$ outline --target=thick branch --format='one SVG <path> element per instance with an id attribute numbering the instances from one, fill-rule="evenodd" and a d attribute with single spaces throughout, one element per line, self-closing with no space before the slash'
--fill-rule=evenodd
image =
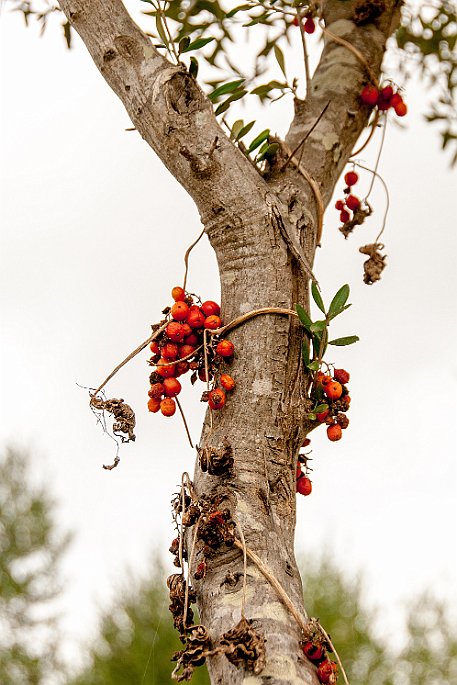
<path id="1" fill-rule="evenodd" d="M 216 205 L 222 207 L 245 207 L 248 200 L 251 204 L 265 195 L 258 190 L 265 185 L 260 176 L 245 157 L 229 140 L 217 122 L 210 102 L 183 65 L 175 66 L 169 63 L 152 45 L 149 39 L 133 21 L 120 0 L 60 0 L 59 4 L 74 28 L 78 32 L 102 75 L 123 103 L 136 129 L 157 154 L 172 174 L 190 194 L 204 217 Z"/>

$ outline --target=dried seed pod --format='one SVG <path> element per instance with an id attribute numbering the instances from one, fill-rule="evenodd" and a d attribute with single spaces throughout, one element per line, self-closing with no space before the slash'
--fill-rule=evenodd
<path id="1" fill-rule="evenodd" d="M 252 622 L 242 618 L 240 622 L 231 630 L 223 634 L 220 643 L 227 658 L 235 667 L 244 668 L 258 676 L 265 667 L 265 638 L 252 628 Z"/>

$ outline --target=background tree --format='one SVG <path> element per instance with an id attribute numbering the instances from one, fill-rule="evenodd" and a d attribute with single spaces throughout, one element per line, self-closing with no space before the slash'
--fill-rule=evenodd
<path id="1" fill-rule="evenodd" d="M 17 685 L 21 683 L 35 685 L 51 683 L 60 670 L 57 649 L 58 642 L 57 619 L 53 603 L 61 589 L 58 580 L 58 563 L 68 541 L 57 532 L 54 521 L 54 504 L 46 490 L 31 484 L 27 455 L 16 450 L 6 449 L 0 459 L 1 478 L 0 483 L 0 681 L 5 685 Z"/>
<path id="2" fill-rule="evenodd" d="M 247 300 L 253 308 L 283 304 L 290 307 L 293 300 L 307 301 L 303 276 L 312 261 L 319 224 L 316 208 L 307 214 L 314 201 L 308 187 L 293 169 L 262 178 L 224 141 L 222 148 L 212 147 L 221 134 L 210 116 L 206 101 L 179 69 L 164 84 L 172 119 L 179 120 L 171 133 L 177 136 L 169 150 L 163 140 L 152 139 L 164 133 L 153 127 L 161 116 L 170 114 L 166 99 L 151 103 L 158 107 L 144 116 L 143 106 L 133 112 L 137 99 L 148 90 L 138 67 L 150 68 L 144 80 L 150 85 L 158 73 L 167 68 L 114 3 L 97 15 L 98 9 L 68 7 L 70 18 L 81 30 L 101 70 L 123 96 L 136 126 L 167 161 L 175 174 L 197 201 L 209 236 L 217 251 L 221 267 L 225 313 L 229 319 L 239 314 Z M 293 582 L 289 580 L 291 566 L 281 569 L 265 548 L 266 531 L 273 537 L 272 548 L 293 564 L 291 533 L 293 526 L 294 458 L 305 431 L 293 431 L 302 424 L 308 407 L 296 399 L 305 396 L 306 381 L 304 377 L 297 380 L 296 366 L 299 356 L 300 336 L 294 324 L 268 323 L 264 320 L 248 323 L 236 369 L 245 382 L 238 399 L 244 411 L 237 416 L 228 409 L 218 424 L 219 439 L 227 432 L 234 448 L 238 481 L 232 482 L 238 501 L 231 506 L 247 532 L 247 538 L 299 604 L 299 586 L 297 573 Z M 347 66 L 348 77 L 342 92 L 337 92 L 337 81 L 324 78 L 331 65 L 346 64 L 342 46 L 329 41 L 325 49 L 321 68 L 317 70 L 305 106 L 298 115 L 288 139 L 291 146 L 299 142 L 323 110 L 328 97 L 334 105 L 320 123 L 327 133 L 309 137 L 305 170 L 317 180 L 326 201 L 367 116 L 357 97 L 365 77 L 361 62 Z M 374 31 L 349 26 L 345 38 L 358 43 L 371 68 L 377 72 L 386 35 L 393 27 L 392 22 L 384 23 L 385 14 Z M 291 625 L 268 625 L 268 616 L 260 625 L 269 638 L 268 645 L 287 655 L 296 653 L 296 634 Z M 205 608 L 212 633 L 219 633 L 219 617 L 225 629 L 230 617 L 222 615 L 222 592 Z M 227 302 L 227 293 L 233 278 L 232 261 L 242 264 L 255 255 L 257 267 L 240 269 L 240 295 Z M 325 18 L 329 25 L 354 18 L 352 6 L 328 3 Z M 261 478 L 253 479 L 251 474 L 266 474 L 267 513 L 259 512 L 264 496 Z M 259 593 L 259 603 L 274 602 L 270 588 L 264 585 L 265 596 Z M 333 149 L 326 150 L 331 138 L 340 146 L 338 164 Z M 259 359 L 257 346 L 249 342 L 262 340 L 267 352 Z M 217 574 L 207 578 L 207 585 L 221 588 Z M 228 217 L 223 226 L 211 213 Z M 246 216 L 246 205 L 253 208 L 252 220 Z M 229 238 L 236 251 L 227 256 Z M 195 149 L 185 147 L 190 138 Z M 350 132 L 349 120 L 356 124 Z M 274 669 L 274 653 L 269 666 Z M 295 216 L 290 200 L 294 198 Z M 200 126 L 194 127 L 200 114 Z M 185 107 L 180 106 L 184 94 Z"/>

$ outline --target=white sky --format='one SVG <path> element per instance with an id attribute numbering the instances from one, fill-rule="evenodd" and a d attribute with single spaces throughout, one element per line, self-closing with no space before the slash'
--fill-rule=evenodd
<path id="1" fill-rule="evenodd" d="M 107 87 L 77 38 L 74 51 L 66 51 L 57 28 L 40 40 L 36 28 L 24 30 L 20 16 L 3 12 L 0 24 L 2 78 L 1 117 L 1 371 L 2 391 L 0 443 L 29 447 L 36 470 L 59 500 L 58 523 L 77 534 L 63 565 L 66 581 L 63 605 L 67 653 L 77 663 L 76 644 L 94 629 L 97 609 L 129 569 L 146 573 L 154 553 L 165 558 L 172 532 L 168 503 L 183 470 L 193 471 L 193 456 L 178 417 L 169 420 L 146 412 L 149 369 L 142 354 L 109 383 L 108 396 L 123 397 L 137 410 L 137 442 L 121 449 L 121 465 L 111 474 L 100 467 L 113 459 L 113 444 L 98 428 L 87 404 L 87 394 L 75 384 L 94 386 L 149 333 L 149 324 L 159 319 L 172 286 L 182 281 L 184 251 L 200 230 L 199 218 L 191 201 L 136 133 L 124 132 L 131 124 L 119 101 Z M 314 494 L 298 503 L 297 552 L 329 553 L 347 573 L 365 571 L 367 602 L 383 607 L 379 628 L 385 635 L 399 624 L 402 602 L 428 586 L 441 596 L 451 596 L 456 577 L 455 356 L 455 174 L 451 175 L 435 127 L 423 123 L 425 88 L 411 84 L 406 92 L 410 113 L 403 129 L 389 126 L 380 169 L 389 186 L 392 206 L 384 239 L 389 259 L 382 282 L 369 288 L 362 283 L 362 260 L 358 247 L 375 239 L 386 199 L 380 189 L 373 196 L 375 217 L 346 242 L 337 231 L 337 211 L 330 208 L 325 220 L 324 239 L 315 270 L 328 300 L 343 282 L 350 282 L 352 308 L 335 325 L 335 335 L 358 334 L 362 341 L 351 348 L 335 348 L 333 362 L 351 371 L 351 425 L 340 443 L 330 444 L 323 433 L 312 435 Z M 218 299 L 219 289 L 215 258 L 205 242 L 192 254 L 189 287 L 207 299 Z M 282 101 L 274 108 L 250 111 L 263 124 L 283 134 L 289 122 L 290 102 Z M 185 389 L 182 397 L 194 437 L 198 437 L 203 408 L 198 392 Z M 377 143 L 365 154 L 368 165 L 376 157 Z"/>

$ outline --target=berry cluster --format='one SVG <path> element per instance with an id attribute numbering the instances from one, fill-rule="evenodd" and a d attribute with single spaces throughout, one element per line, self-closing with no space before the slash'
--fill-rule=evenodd
<path id="1" fill-rule="evenodd" d="M 301 643 L 301 647 L 305 655 L 317 668 L 317 674 L 318 678 L 321 683 L 333 685 L 337 681 L 338 670 L 337 665 L 330 657 L 329 653 L 332 649 L 323 635 L 318 622 L 314 619 L 310 619 L 305 634 L 305 640 Z"/>
<path id="2" fill-rule="evenodd" d="M 226 391 L 234 390 L 235 382 L 231 376 L 226 373 L 220 373 L 222 363 L 233 359 L 234 345 L 228 340 L 221 340 L 212 335 L 206 350 L 206 367 L 203 330 L 214 331 L 221 328 L 220 307 L 215 301 L 206 301 L 200 305 L 194 304 L 194 297 L 187 293 L 180 287 L 174 287 L 171 294 L 174 300 L 173 306 L 163 311 L 171 318 L 164 331 L 150 345 L 152 356 L 147 363 L 156 367 L 149 377 L 150 383 L 148 408 L 153 414 L 160 410 L 163 415 L 168 417 L 174 415 L 176 408 L 175 397 L 181 392 L 182 386 L 177 378 L 191 371 L 191 384 L 198 379 L 204 382 L 213 382 L 213 387 L 204 397 L 212 410 L 222 409 L 226 402 Z M 215 386 L 217 376 L 222 387 Z M 206 373 L 208 369 L 208 379 Z"/>
<path id="3" fill-rule="evenodd" d="M 308 458 L 305 454 L 299 454 L 296 467 L 296 492 L 302 495 L 307 496 L 311 494 L 312 490 L 312 483 L 308 475 L 310 469 L 307 464 Z M 307 438 L 303 442 L 302 448 L 308 447 L 311 441 Z M 305 471 L 301 470 L 304 465 Z"/>
<path id="4" fill-rule="evenodd" d="M 333 377 L 322 372 L 318 372 L 316 378 L 316 383 L 313 389 L 312 397 L 315 401 L 320 402 L 319 406 L 320 412 L 315 414 L 318 422 L 327 424 L 327 436 L 330 441 L 337 441 L 341 439 L 342 435 L 342 430 L 347 428 L 349 424 L 349 420 L 345 413 L 349 408 L 351 400 L 347 386 L 350 376 L 348 372 L 343 369 L 334 369 Z M 325 403 L 321 403 L 323 399 Z"/>
<path id="5" fill-rule="evenodd" d="M 350 211 L 355 212 L 359 209 L 361 202 L 356 196 L 352 194 L 352 188 L 357 182 L 359 178 L 357 173 L 353 170 L 345 173 L 344 179 L 346 186 L 344 190 L 345 198 L 337 200 L 335 207 L 340 213 L 340 221 L 344 224 L 351 219 Z"/>
<path id="6" fill-rule="evenodd" d="M 383 86 L 385 87 L 379 89 L 375 86 L 371 84 L 367 84 L 362 90 L 360 96 L 361 101 L 370 108 L 376 107 L 381 111 L 386 111 L 392 107 L 398 117 L 404 117 L 407 113 L 407 106 L 399 92 L 394 90 L 391 85 Z"/>

